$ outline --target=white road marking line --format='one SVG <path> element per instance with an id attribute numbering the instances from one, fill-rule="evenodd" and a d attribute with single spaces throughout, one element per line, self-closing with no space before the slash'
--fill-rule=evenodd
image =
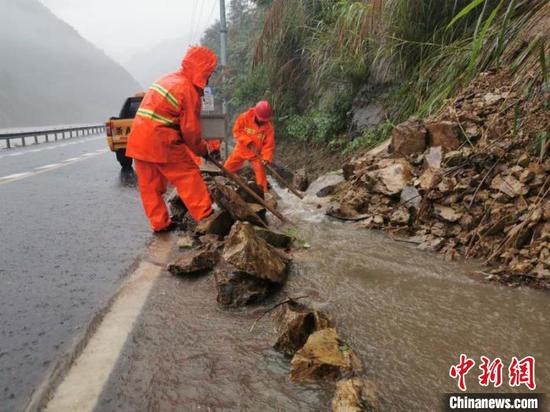
<path id="1" fill-rule="evenodd" d="M 53 163 L 55 164 L 51 164 L 35 168 L 34 170 L 45 170 L 58 167 L 62 165 L 59 163 Z"/>
<path id="2" fill-rule="evenodd" d="M 0 181 L 2 181 L 14 179 L 19 179 L 27 177 L 32 175 L 34 173 L 30 172 L 24 172 L 22 173 L 18 173 L 0 177 Z"/>
<path id="3" fill-rule="evenodd" d="M 80 144 L 106 138 L 102 135 L 89 138 L 80 139 L 76 141 L 72 142 L 61 143 L 55 144 L 55 142 L 50 141 L 53 145 L 48 146 L 38 149 L 33 149 L 27 150 L 23 149 L 22 151 L 14 153 L 0 154 L 0 159 L 4 157 L 9 157 L 18 156 L 29 153 L 36 153 L 41 152 L 47 150 L 51 150 L 71 145 Z M 10 148 L 5 150 L 11 150 Z"/>
<path id="4" fill-rule="evenodd" d="M 65 412 L 89 412 L 93 411 L 126 342 L 141 312 L 153 286 L 161 274 L 162 267 L 143 261 L 120 291 L 111 308 L 86 346 L 54 393 L 52 398 L 46 407 L 46 411 Z"/>
<path id="5" fill-rule="evenodd" d="M 107 152 L 105 148 L 101 153 L 97 152 L 86 153 L 78 157 L 67 159 L 59 163 L 46 165 L 44 166 L 34 168 L 33 171 L 29 172 L 18 173 L 1 177 L 0 178 L 0 185 L 9 183 L 17 181 L 40 174 L 57 169 L 70 165 L 79 161 L 85 160 L 90 158 Z"/>

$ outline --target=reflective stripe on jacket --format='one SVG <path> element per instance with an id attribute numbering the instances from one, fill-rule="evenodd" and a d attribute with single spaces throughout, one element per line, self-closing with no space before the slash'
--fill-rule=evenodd
<path id="1" fill-rule="evenodd" d="M 215 68 L 217 63 L 217 59 L 214 53 L 204 47 L 195 47 L 190 49 L 183 61 L 181 70 L 167 75 L 158 80 L 149 88 L 144 97 L 133 123 L 131 132 L 128 138 L 126 153 L 129 157 L 145 161 L 159 163 L 168 163 L 177 162 L 187 155 L 185 144 L 198 155 L 203 156 L 207 154 L 207 148 L 206 143 L 202 138 L 200 122 L 201 100 L 201 92 Z"/>

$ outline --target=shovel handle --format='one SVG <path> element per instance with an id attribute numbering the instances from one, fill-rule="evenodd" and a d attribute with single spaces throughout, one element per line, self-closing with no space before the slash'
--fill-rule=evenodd
<path id="1" fill-rule="evenodd" d="M 284 179 L 272 166 L 267 163 L 263 164 L 279 182 L 281 184 L 289 190 L 295 195 L 301 199 L 303 199 L 304 195 L 297 190 L 293 185 L 287 183 Z M 255 148 L 251 149 L 255 155 L 256 156 L 258 161 L 262 161 L 262 160 L 259 154 Z"/>

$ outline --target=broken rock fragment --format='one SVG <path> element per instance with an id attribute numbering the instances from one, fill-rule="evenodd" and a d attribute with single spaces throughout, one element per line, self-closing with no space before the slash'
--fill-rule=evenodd
<path id="1" fill-rule="evenodd" d="M 232 217 L 230 213 L 225 210 L 221 210 L 215 212 L 210 216 L 200 221 L 197 225 L 195 231 L 200 234 L 212 234 L 216 235 L 225 236 L 229 233 L 235 221 Z"/>
<path id="2" fill-rule="evenodd" d="M 302 168 L 302 169 L 297 170 L 294 175 L 293 184 L 295 188 L 302 192 L 307 190 L 309 186 L 309 177 L 306 168 Z"/>
<path id="3" fill-rule="evenodd" d="M 283 233 L 278 232 L 263 228 L 255 227 L 256 234 L 265 241 L 272 246 L 279 248 L 286 249 L 290 247 L 293 241 L 292 237 Z"/>
<path id="4" fill-rule="evenodd" d="M 462 143 L 459 138 L 460 134 L 460 128 L 458 123 L 449 121 L 435 121 L 433 122 L 426 123 L 426 127 L 428 132 L 430 146 L 441 146 L 446 151 L 452 151 L 458 149 Z"/>
<path id="5" fill-rule="evenodd" d="M 224 307 L 240 307 L 260 301 L 266 298 L 270 292 L 277 286 L 268 281 L 254 277 L 239 271 L 229 265 L 223 265 L 215 271 L 216 286 L 218 291 L 217 302 Z"/>
<path id="6" fill-rule="evenodd" d="M 414 154 L 418 154 L 423 153 L 427 145 L 427 131 L 423 123 L 416 119 L 409 119 L 395 127 L 392 132 L 392 146 L 394 151 L 406 156 Z"/>
<path id="7" fill-rule="evenodd" d="M 178 259 L 173 263 L 168 266 L 168 271 L 174 275 L 179 276 L 192 275 L 201 273 L 211 269 L 218 263 L 221 254 L 214 248 L 207 246 L 203 246 L 195 250 L 189 251 L 183 254 L 183 256 Z"/>
<path id="8" fill-rule="evenodd" d="M 290 375 L 290 379 L 295 382 L 299 382 L 321 380 L 336 380 L 351 374 L 362 370 L 362 365 L 360 360 L 347 343 L 340 338 L 334 328 L 327 328 L 316 332 L 310 335 L 304 346 L 296 353 L 291 362 Z"/>
<path id="9" fill-rule="evenodd" d="M 332 412 L 373 412 L 379 410 L 379 404 L 376 385 L 373 382 L 363 378 L 351 378 L 353 379 L 342 380 L 337 382 L 335 395 L 332 401 Z"/>
<path id="10" fill-rule="evenodd" d="M 289 356 L 293 355 L 301 348 L 302 348 L 311 334 L 317 331 L 330 327 L 330 322 L 326 314 L 322 312 L 316 311 L 294 301 L 281 306 L 276 318 L 277 324 L 278 339 L 274 346 L 275 349 Z"/>
<path id="11" fill-rule="evenodd" d="M 268 244 L 264 239 L 260 238 L 250 224 L 245 222 L 237 222 L 233 227 L 226 241 L 223 257 L 228 263 L 232 264 L 235 268 L 252 276 L 281 284 L 286 281 L 287 268 L 290 260 L 286 255 Z"/>
<path id="12" fill-rule="evenodd" d="M 251 223 L 260 226 L 265 226 L 265 224 L 245 200 L 240 197 L 234 189 L 227 184 L 227 180 L 221 177 L 216 177 L 214 180 L 214 190 L 212 190 L 212 196 L 218 205 L 229 212 L 234 220 L 250 222 Z"/>

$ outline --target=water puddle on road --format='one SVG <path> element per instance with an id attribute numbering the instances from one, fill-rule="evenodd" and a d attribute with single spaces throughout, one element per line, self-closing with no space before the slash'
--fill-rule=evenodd
<path id="1" fill-rule="evenodd" d="M 477 384 L 479 356 L 500 357 L 504 363 L 504 382 L 499 392 L 513 392 L 507 384 L 507 368 L 512 356 L 535 355 L 537 390 L 545 393 L 550 384 L 550 328 L 550 296 L 546 292 L 524 289 L 510 289 L 496 285 L 479 283 L 465 276 L 472 268 L 463 263 L 449 263 L 435 255 L 417 250 L 412 246 L 391 240 L 380 233 L 355 228 L 351 225 L 330 221 L 316 210 L 315 205 L 298 199 L 281 191 L 280 208 L 298 225 L 300 234 L 311 245 L 311 249 L 298 252 L 295 259 L 296 273 L 292 274 L 289 284 L 290 290 L 305 292 L 332 316 L 337 327 L 365 362 L 367 376 L 377 383 L 384 410 L 437 410 L 443 393 L 459 391 L 449 376 L 450 365 L 458 363 L 459 354 L 464 353 L 476 360 L 476 366 L 467 377 L 468 392 L 484 391 Z"/>

